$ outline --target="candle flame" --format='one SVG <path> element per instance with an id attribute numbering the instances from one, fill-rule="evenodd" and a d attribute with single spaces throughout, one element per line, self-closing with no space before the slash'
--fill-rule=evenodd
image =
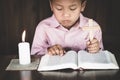
<path id="1" fill-rule="evenodd" d="M 25 42 L 26 30 L 24 30 L 22 34 L 22 42 Z"/>

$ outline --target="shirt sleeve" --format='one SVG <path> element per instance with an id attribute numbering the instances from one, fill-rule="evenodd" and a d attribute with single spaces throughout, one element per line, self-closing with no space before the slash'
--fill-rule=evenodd
<path id="1" fill-rule="evenodd" d="M 47 49 L 49 46 L 48 42 L 47 41 L 47 36 L 45 30 L 45 26 L 47 25 L 42 24 L 38 24 L 37 28 L 36 28 L 34 36 L 32 45 L 31 50 L 31 55 L 36 55 L 34 54 L 39 55 L 43 55 L 47 53 Z"/>

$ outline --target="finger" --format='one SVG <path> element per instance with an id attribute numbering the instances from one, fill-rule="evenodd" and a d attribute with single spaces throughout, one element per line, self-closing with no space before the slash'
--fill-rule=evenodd
<path id="1" fill-rule="evenodd" d="M 60 51 L 60 56 L 62 56 L 66 53 L 65 52 L 62 48 Z"/>
<path id="2" fill-rule="evenodd" d="M 93 46 L 95 47 L 88 47 L 88 50 L 95 50 L 99 48 L 98 46 Z"/>
<path id="3" fill-rule="evenodd" d="M 88 48 L 88 52 L 93 53 L 95 53 L 99 51 L 99 47 L 91 47 L 93 48 Z"/>
<path id="4" fill-rule="evenodd" d="M 61 57 L 64 53 L 65 52 L 63 48 L 59 45 L 57 45 L 57 46 L 59 50 L 59 55 L 61 55 Z"/>
<path id="5" fill-rule="evenodd" d="M 97 43 L 92 44 L 88 45 L 88 49 L 89 48 L 99 47 L 99 44 Z"/>
<path id="6" fill-rule="evenodd" d="M 91 44 L 98 43 L 98 40 L 94 38 L 91 42 Z"/>
<path id="7" fill-rule="evenodd" d="M 92 41 L 90 45 L 88 45 L 89 49 L 91 47 L 99 47 L 99 42 L 95 40 L 96 41 Z"/>
<path id="8" fill-rule="evenodd" d="M 89 51 L 89 53 L 94 54 L 95 54 L 99 51 L 94 50 L 93 51 Z"/>
<path id="9" fill-rule="evenodd" d="M 60 50 L 59 50 L 58 46 L 54 46 L 53 48 L 56 55 L 59 55 L 60 54 Z"/>
<path id="10" fill-rule="evenodd" d="M 56 55 L 55 51 L 53 47 L 52 47 L 48 49 L 49 54 L 54 55 Z"/>
<path id="11" fill-rule="evenodd" d="M 49 48 L 48 53 L 49 55 L 53 55 L 51 50 Z"/>
<path id="12" fill-rule="evenodd" d="M 87 48 L 90 44 L 90 41 L 87 41 L 86 46 L 87 44 Z"/>
<path id="13" fill-rule="evenodd" d="M 92 42 L 89 41 L 87 41 L 87 45 L 88 45 Z"/>

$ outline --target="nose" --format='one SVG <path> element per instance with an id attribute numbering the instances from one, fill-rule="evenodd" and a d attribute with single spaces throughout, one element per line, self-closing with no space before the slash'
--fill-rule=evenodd
<path id="1" fill-rule="evenodd" d="M 64 12 L 64 17 L 69 17 L 69 14 L 65 13 Z"/>
<path id="2" fill-rule="evenodd" d="M 69 10 L 64 10 L 63 15 L 65 17 L 70 17 L 70 13 Z"/>

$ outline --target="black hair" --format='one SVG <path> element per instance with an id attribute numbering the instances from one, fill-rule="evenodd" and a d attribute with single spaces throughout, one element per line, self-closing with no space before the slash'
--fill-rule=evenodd
<path id="1" fill-rule="evenodd" d="M 82 3 L 88 0 L 80 0 L 81 2 Z"/>
<path id="2" fill-rule="evenodd" d="M 84 1 L 88 1 L 86 0 L 79 0 L 83 3 Z M 48 0 L 52 2 L 54 0 Z"/>

